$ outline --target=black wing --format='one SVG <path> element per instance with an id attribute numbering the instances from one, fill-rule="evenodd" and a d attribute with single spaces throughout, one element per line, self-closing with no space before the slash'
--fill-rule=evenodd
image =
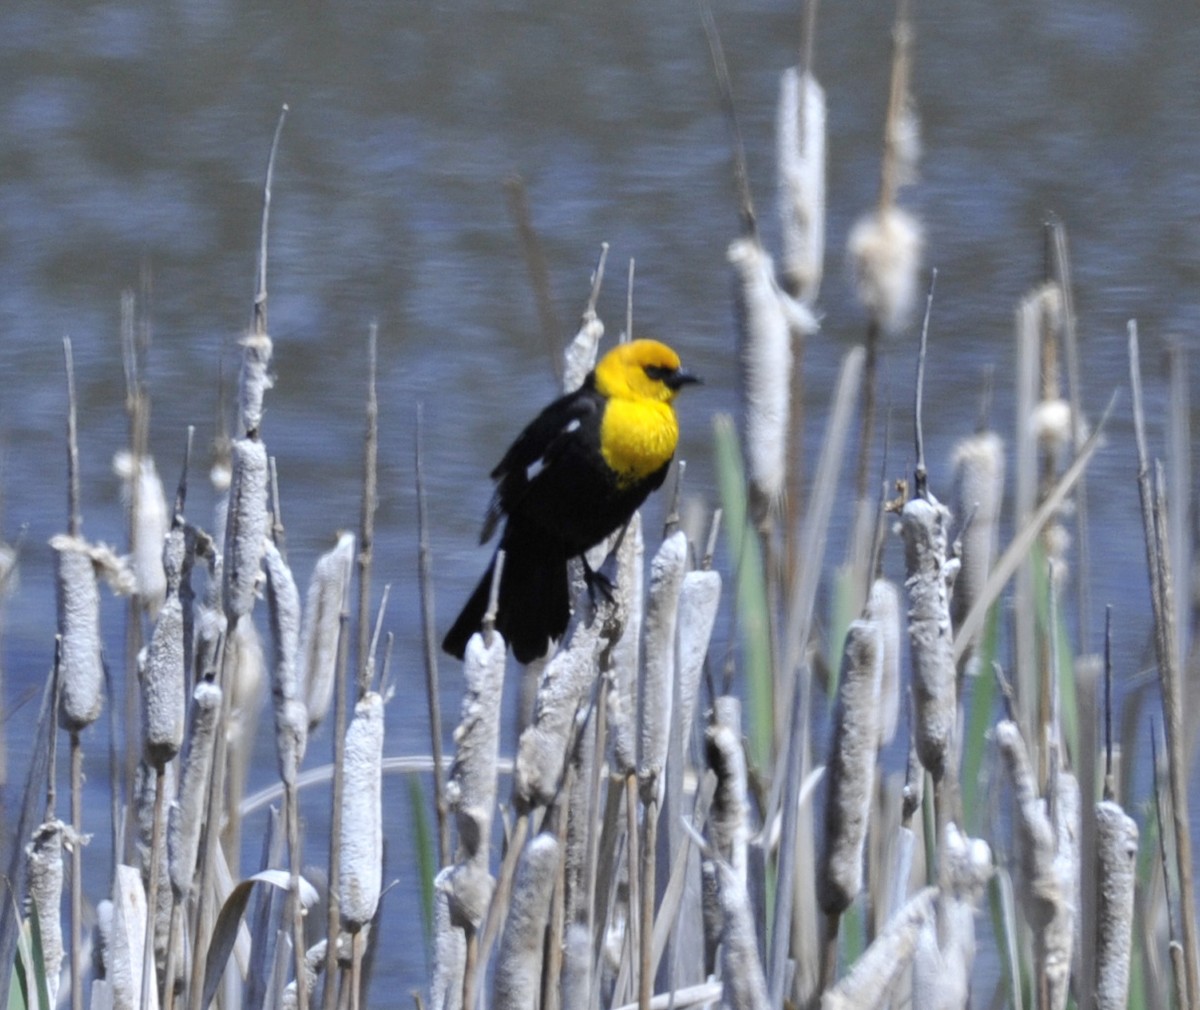
<path id="1" fill-rule="evenodd" d="M 546 407 L 518 436 L 490 475 L 497 485 L 485 516 L 480 542 L 486 542 L 493 534 L 501 518 L 510 513 L 519 502 L 538 473 L 550 466 L 582 426 L 589 423 L 595 424 L 603 409 L 603 400 L 588 381 L 582 388 L 563 396 Z"/>

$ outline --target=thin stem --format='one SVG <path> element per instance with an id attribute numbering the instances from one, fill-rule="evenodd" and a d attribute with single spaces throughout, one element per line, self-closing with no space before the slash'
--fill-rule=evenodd
<path id="1" fill-rule="evenodd" d="M 922 425 L 923 396 L 929 324 L 938 270 L 934 267 L 931 272 L 921 333 L 916 382 L 914 425 L 915 446 L 917 459 L 915 474 L 915 493 L 920 497 L 927 497 L 927 473 L 925 461 Z"/>
<path id="2" fill-rule="evenodd" d="M 281 108 L 269 154 L 264 191 L 262 220 L 261 224 L 257 287 L 254 300 L 254 332 L 259 335 L 267 333 L 267 269 L 268 227 L 274 167 L 282 129 L 289 107 L 285 102 Z"/>
<path id="3" fill-rule="evenodd" d="M 340 912 L 338 896 L 340 881 L 340 846 L 344 781 L 344 762 L 347 697 L 346 675 L 348 664 L 349 638 L 348 585 L 341 601 L 336 675 L 333 758 L 332 806 L 330 820 L 329 868 L 326 967 L 322 1005 L 333 1008 L 337 988 L 338 960 L 338 942 L 340 931 Z"/>
<path id="4" fill-rule="evenodd" d="M 641 877 L 640 914 L 641 930 L 639 940 L 639 1000 L 639 1010 L 649 1010 L 650 1001 L 653 991 L 652 953 L 654 925 L 654 909 L 658 808 L 658 799 L 652 798 L 644 807 L 644 826 L 641 850 Z"/>
<path id="5" fill-rule="evenodd" d="M 415 447 L 415 461 L 418 519 L 418 576 L 421 605 L 427 704 L 429 711 L 435 804 L 438 834 L 440 866 L 448 866 L 450 861 L 450 840 L 443 765 L 441 712 L 440 707 L 440 684 L 435 623 L 432 571 L 432 553 L 429 536 L 427 504 L 425 492 L 423 464 L 423 404 L 417 404 Z"/>
<path id="6" fill-rule="evenodd" d="M 165 813 L 164 769 L 159 767 L 155 769 L 155 790 L 149 884 L 147 892 L 141 985 L 141 1007 L 151 1007 L 151 968 L 154 958 L 154 939 L 159 886 L 161 886 L 160 871 Z"/>
<path id="7" fill-rule="evenodd" d="M 358 594 L 358 637 L 356 654 L 358 674 L 358 698 L 363 697 L 370 689 L 370 673 L 368 661 L 368 638 L 370 631 L 370 601 L 375 515 L 377 509 L 378 413 L 377 382 L 377 349 L 378 325 L 372 322 L 368 336 L 368 382 L 365 418 L 363 488 L 357 561 L 359 571 Z"/>
<path id="8" fill-rule="evenodd" d="M 79 731 L 72 731 L 71 736 L 71 814 L 73 835 L 71 849 L 71 957 L 70 961 L 71 981 L 71 1010 L 83 1010 L 82 973 L 82 914 L 83 910 L 82 887 L 82 794 L 83 790 L 82 751 Z"/>
<path id="9" fill-rule="evenodd" d="M 69 532 L 72 537 L 80 537 L 82 530 L 82 519 L 80 509 L 81 499 L 77 434 L 77 402 L 73 363 L 72 343 L 69 337 L 63 337 L 63 343 L 67 383 L 68 408 L 67 419 L 68 480 L 68 512 Z"/>

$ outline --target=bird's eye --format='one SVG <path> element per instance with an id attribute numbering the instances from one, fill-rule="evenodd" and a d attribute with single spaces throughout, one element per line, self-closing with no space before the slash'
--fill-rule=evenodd
<path id="1" fill-rule="evenodd" d="M 645 373 L 651 380 L 662 382 L 674 374 L 674 370 L 670 368 L 658 365 L 647 365 L 643 367 Z"/>

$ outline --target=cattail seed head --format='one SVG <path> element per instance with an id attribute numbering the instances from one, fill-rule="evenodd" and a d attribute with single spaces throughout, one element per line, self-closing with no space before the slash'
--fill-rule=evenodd
<path id="1" fill-rule="evenodd" d="M 885 333 L 896 334 L 908 324 L 917 301 L 919 273 L 923 242 L 922 229 L 917 219 L 895 205 L 863 217 L 852 228 L 847 241 L 849 257 L 853 270 L 860 302 Z"/>
<path id="2" fill-rule="evenodd" d="M 321 556 L 316 565 L 308 588 L 300 636 L 299 666 L 304 687 L 304 700 L 308 710 L 310 732 L 323 721 L 329 709 L 336 675 L 340 618 L 347 596 L 355 549 L 355 536 L 342 532 L 335 547 Z"/>
<path id="3" fill-rule="evenodd" d="M 243 355 L 239 380 L 239 410 L 244 433 L 249 434 L 257 433 L 261 425 L 263 413 L 263 401 L 265 392 L 273 386 L 273 380 L 269 372 L 272 350 L 272 340 L 265 334 L 249 334 L 241 342 Z"/>
<path id="4" fill-rule="evenodd" d="M 777 201 L 781 221 L 782 273 L 788 291 L 810 306 L 816 300 L 822 279 L 825 236 L 826 164 L 826 107 L 824 91 L 811 73 L 801 74 L 797 67 L 789 67 L 781 74 L 776 123 Z"/>
<path id="5" fill-rule="evenodd" d="M 233 473 L 229 496 L 222 563 L 224 610 L 231 625 L 252 610 L 268 525 L 268 460 L 265 445 L 257 439 L 238 439 L 232 445 Z"/>
<path id="6" fill-rule="evenodd" d="M 380 895 L 382 866 L 381 787 L 384 708 L 382 696 L 370 690 L 356 705 L 354 715 L 346 733 L 344 755 L 345 766 L 339 861 L 339 908 L 343 924 L 351 933 L 360 929 L 374 918 Z"/>
<path id="7" fill-rule="evenodd" d="M 222 690 L 214 683 L 200 682 L 194 688 L 188 747 L 179 792 L 179 802 L 171 807 L 168 830 L 169 864 L 171 884 L 177 899 L 182 899 L 190 890 L 196 868 L 215 739 L 222 700 Z"/>
<path id="8" fill-rule="evenodd" d="M 143 742 L 146 759 L 159 770 L 177 754 L 182 744 L 185 724 L 185 679 L 184 620 L 182 604 L 178 595 L 173 594 L 166 599 L 159 612 L 141 670 Z"/>
<path id="9" fill-rule="evenodd" d="M 80 538 L 58 535 L 51 539 L 50 545 L 55 552 L 56 574 L 57 621 L 61 644 L 59 668 L 60 686 L 60 722 L 65 729 L 76 733 L 99 718 L 103 702 L 103 673 L 99 616 L 99 590 L 90 545 Z"/>

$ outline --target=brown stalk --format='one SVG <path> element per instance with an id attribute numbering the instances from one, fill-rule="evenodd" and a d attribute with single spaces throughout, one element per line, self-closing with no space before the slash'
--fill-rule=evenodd
<path id="1" fill-rule="evenodd" d="M 358 633 L 356 654 L 358 674 L 358 696 L 360 700 L 370 689 L 370 667 L 367 660 L 371 625 L 370 614 L 370 597 L 375 519 L 378 499 L 377 491 L 378 431 L 377 364 L 378 324 L 372 322 L 368 336 L 368 385 L 365 417 L 363 490 L 357 560 L 359 572 L 358 599 Z"/>
<path id="2" fill-rule="evenodd" d="M 416 414 L 415 455 L 415 472 L 418 518 L 418 576 L 422 615 L 422 632 L 427 701 L 429 712 L 435 807 L 437 822 L 440 866 L 448 866 L 450 862 L 450 841 L 442 747 L 442 728 L 440 706 L 440 687 L 432 573 L 432 553 L 429 536 L 427 504 L 424 484 L 423 461 L 423 406 L 418 402 Z"/>

